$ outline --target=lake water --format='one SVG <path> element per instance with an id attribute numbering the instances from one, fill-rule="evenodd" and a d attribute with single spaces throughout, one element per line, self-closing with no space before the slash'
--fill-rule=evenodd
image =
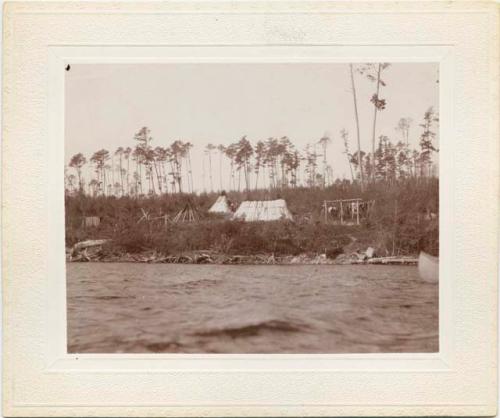
<path id="1" fill-rule="evenodd" d="M 72 353 L 140 353 L 163 352 L 208 353 L 355 353 L 378 352 L 438 352 L 438 285 L 421 282 L 416 267 L 311 265 L 260 266 L 108 263 L 67 263 L 68 351 Z"/>

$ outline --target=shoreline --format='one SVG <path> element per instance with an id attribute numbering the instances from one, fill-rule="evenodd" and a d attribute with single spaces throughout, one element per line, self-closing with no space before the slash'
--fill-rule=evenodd
<path id="1" fill-rule="evenodd" d="M 390 265 L 417 266 L 418 258 L 414 256 L 403 256 L 369 257 L 363 253 L 340 254 L 335 258 L 329 258 L 324 254 L 317 255 L 277 256 L 271 254 L 251 255 L 238 255 L 216 254 L 204 252 L 168 256 L 153 252 L 132 254 L 128 253 L 122 254 L 104 254 L 100 251 L 93 254 L 80 253 L 73 256 L 69 250 L 65 261 L 69 263 L 95 262 L 112 263 L 171 264 L 186 264 L 235 265 Z"/>

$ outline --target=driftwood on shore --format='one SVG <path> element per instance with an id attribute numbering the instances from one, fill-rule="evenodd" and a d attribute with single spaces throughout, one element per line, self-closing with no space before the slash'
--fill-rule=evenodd
<path id="1" fill-rule="evenodd" d="M 69 256 L 69 261 L 96 261 L 101 251 L 103 245 L 110 241 L 109 239 L 100 239 L 96 240 L 88 240 L 82 241 L 77 243 L 71 248 Z"/>
<path id="2" fill-rule="evenodd" d="M 313 255 L 309 254 L 277 256 L 273 254 L 239 255 L 223 254 L 208 250 L 176 255 L 167 255 L 154 251 L 137 254 L 102 254 L 102 246 L 110 240 L 90 240 L 77 243 L 71 251 L 69 261 L 82 262 L 88 261 L 119 262 L 162 263 L 189 264 L 209 264 L 232 265 L 242 264 L 253 265 L 298 265 L 302 264 L 313 265 L 347 264 L 392 265 L 416 265 L 418 260 L 412 257 L 368 257 L 374 253 L 369 249 L 364 253 L 342 254 L 335 259 L 329 258 L 324 254 Z"/>
<path id="3" fill-rule="evenodd" d="M 109 239 L 99 239 L 97 240 L 88 240 L 79 242 L 75 244 L 72 248 L 73 251 L 80 251 L 82 250 L 90 247 L 101 246 L 106 243 L 110 241 Z"/>
<path id="4" fill-rule="evenodd" d="M 76 243 L 69 251 L 68 261 L 79 262 L 99 261 L 106 262 L 125 262 L 193 264 L 245 264 L 258 265 L 303 264 L 312 265 L 316 264 L 365 265 L 418 265 L 418 258 L 406 256 L 389 256 L 383 257 L 377 256 L 374 248 L 369 247 L 363 252 L 352 252 L 348 254 L 340 254 L 335 259 L 327 257 L 326 254 L 306 254 L 277 256 L 273 254 L 263 254 L 243 255 L 225 254 L 210 250 L 201 250 L 175 255 L 166 255 L 153 250 L 137 254 L 121 253 L 114 252 L 110 254 L 103 253 L 103 245 L 112 241 L 108 239 L 98 239 L 94 240 L 87 240 Z"/>
<path id="5" fill-rule="evenodd" d="M 371 264 L 394 265 L 417 265 L 418 261 L 418 258 L 410 257 L 405 257 L 390 256 L 386 257 L 377 257 L 369 259 L 363 260 L 357 260 L 351 264 Z"/>
<path id="6" fill-rule="evenodd" d="M 132 261 L 148 263 L 164 263 L 187 264 L 280 264 L 281 260 L 271 255 L 231 255 L 208 252 L 202 252 L 200 253 L 195 253 L 175 255 L 164 255 L 156 253 L 134 256 L 127 254 L 120 260 L 115 261 Z"/>

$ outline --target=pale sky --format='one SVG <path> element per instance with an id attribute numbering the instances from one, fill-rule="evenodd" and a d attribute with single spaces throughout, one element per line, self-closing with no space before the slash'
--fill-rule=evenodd
<path id="1" fill-rule="evenodd" d="M 88 160 L 95 151 L 104 148 L 113 153 L 119 147 L 135 147 L 134 134 L 145 125 L 151 130 L 152 146 L 167 146 L 177 139 L 194 143 L 192 151 L 194 185 L 197 190 L 203 190 L 203 150 L 208 143 L 229 145 L 245 135 L 252 143 L 272 137 L 288 136 L 301 152 L 308 143 L 316 143 L 326 131 L 332 139 L 328 152 L 328 162 L 332 165 L 335 178 L 350 177 L 348 164 L 339 132 L 343 127 L 349 132 L 351 153 L 356 150 L 356 134 L 349 65 L 336 63 L 314 64 L 290 63 L 284 64 L 177 64 L 75 64 L 66 72 L 65 117 L 65 158 L 67 164 L 72 155 L 82 152 Z M 377 136 L 386 135 L 396 142 L 402 138 L 395 128 L 401 117 L 409 117 L 414 120 L 410 131 L 410 144 L 417 147 L 424 113 L 431 105 L 438 113 L 438 63 L 394 63 L 385 70 L 382 77 L 387 86 L 381 88 L 380 97 L 387 100 L 387 108 L 377 114 Z M 356 82 L 361 132 L 362 150 L 371 151 L 373 106 L 370 100 L 376 85 L 357 73 Z M 219 179 L 218 164 L 214 164 L 213 179 Z M 227 177 L 227 168 L 223 168 L 223 175 Z"/>

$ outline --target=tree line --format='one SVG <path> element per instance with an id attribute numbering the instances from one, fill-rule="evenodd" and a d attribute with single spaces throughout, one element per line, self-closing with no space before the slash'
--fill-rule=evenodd
<path id="1" fill-rule="evenodd" d="M 434 176 L 433 153 L 438 152 L 435 142 L 438 116 L 432 107 L 426 111 L 419 126 L 421 130 L 418 147 L 411 148 L 409 142 L 409 132 L 413 124 L 411 118 L 401 118 L 395 128 L 399 136 L 398 140 L 392 140 L 386 135 L 376 135 L 376 128 L 379 115 L 387 106 L 387 101 L 381 95 L 386 84 L 382 76 L 389 66 L 388 63 L 349 65 L 356 129 L 355 151 L 351 151 L 352 146 L 350 134 L 346 129 L 340 130 L 339 134 L 349 166 L 351 182 L 359 182 L 363 190 L 369 183 L 377 181 L 394 182 L 400 179 Z M 333 139 L 332 134 L 326 133 L 300 151 L 286 135 L 280 138 L 271 137 L 252 144 L 245 136 L 230 145 L 208 143 L 204 148 L 202 172 L 203 182 L 203 191 L 229 190 L 246 191 L 261 189 L 277 189 L 303 187 L 326 187 L 334 183 L 334 168 L 327 161 L 329 146 Z M 119 147 L 113 152 L 103 149 L 97 150 L 87 159 L 81 152 L 72 156 L 65 173 L 65 186 L 68 193 L 85 193 L 90 195 L 127 196 L 163 195 L 169 193 L 194 193 L 191 153 L 193 146 L 192 142 L 177 140 L 166 147 L 154 145 L 150 129 L 143 127 L 134 136 L 135 147 Z M 370 100 L 373 106 L 371 153 L 361 150 L 360 125 L 355 75 L 374 83 L 374 93 Z M 84 178 L 83 171 L 84 166 L 91 166 L 94 172 L 90 179 Z M 214 178 L 214 167 L 218 164 L 218 178 Z"/>

